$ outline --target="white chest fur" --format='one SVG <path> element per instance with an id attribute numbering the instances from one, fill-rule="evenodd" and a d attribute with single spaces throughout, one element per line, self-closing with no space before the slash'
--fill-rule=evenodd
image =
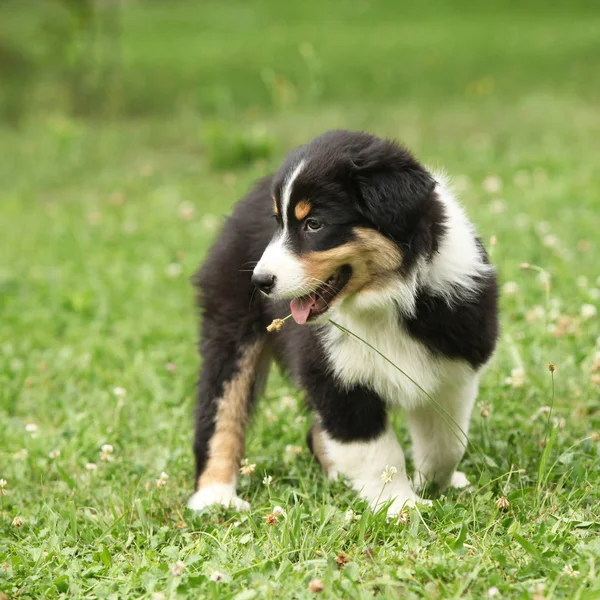
<path id="1" fill-rule="evenodd" d="M 394 309 L 384 311 L 357 315 L 339 311 L 332 311 L 332 319 L 378 350 L 394 364 L 387 361 L 365 343 L 331 325 L 325 326 L 323 338 L 328 357 L 337 378 L 346 386 L 360 384 L 369 387 L 391 406 L 395 405 L 408 409 L 427 402 L 426 396 L 406 375 L 416 381 L 429 395 L 436 397 L 447 385 L 452 386 L 472 375 L 473 371 L 466 362 L 436 356 L 421 343 L 410 336 L 401 325 Z"/>

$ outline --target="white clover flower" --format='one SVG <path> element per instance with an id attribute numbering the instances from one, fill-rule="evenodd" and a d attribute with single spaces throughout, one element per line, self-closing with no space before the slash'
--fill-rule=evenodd
<path id="1" fill-rule="evenodd" d="M 597 309 L 595 305 L 589 304 L 583 304 L 580 309 L 580 314 L 583 319 L 588 320 L 594 318 L 597 314 Z"/>
<path id="2" fill-rule="evenodd" d="M 494 586 L 492 587 L 490 587 L 487 591 L 487 597 L 490 598 L 494 598 L 499 596 L 500 594 L 500 592 L 498 588 Z"/>
<path id="3" fill-rule="evenodd" d="M 155 482 L 157 487 L 161 487 L 159 488 L 165 487 L 169 478 L 168 474 L 166 472 L 162 471 L 159 476 L 159 477 Z"/>
<path id="4" fill-rule="evenodd" d="M 59 457 L 61 453 L 60 449 L 54 449 L 48 453 L 48 457 L 51 459 L 54 459 Z"/>
<path id="5" fill-rule="evenodd" d="M 273 509 L 272 513 L 277 516 L 286 516 L 286 512 L 284 510 L 281 506 L 275 506 Z"/>
<path id="6" fill-rule="evenodd" d="M 4 495 L 6 493 L 4 489 L 6 486 L 8 482 L 4 479 L 0 479 L 0 496 Z"/>
<path id="7" fill-rule="evenodd" d="M 263 484 L 267 486 L 270 486 L 273 480 L 273 477 L 270 475 L 268 475 L 263 478 Z"/>
<path id="8" fill-rule="evenodd" d="M 15 516 L 12 522 L 12 525 L 15 527 L 20 528 L 24 524 L 24 520 L 19 516 Z"/>
<path id="9" fill-rule="evenodd" d="M 28 456 L 28 450 L 23 448 L 13 454 L 13 458 L 17 460 L 23 460 L 27 458 Z"/>
<path id="10" fill-rule="evenodd" d="M 118 398 L 124 398 L 127 394 L 126 390 L 123 387 L 117 386 L 113 388 L 113 394 Z"/>
<path id="11" fill-rule="evenodd" d="M 489 193 L 497 193 L 501 191 L 503 183 L 500 177 L 496 175 L 488 175 L 483 181 L 482 186 L 485 191 Z"/>
<path id="12" fill-rule="evenodd" d="M 564 569 L 563 567 L 563 572 L 567 575 L 571 577 L 578 577 L 580 574 L 580 572 L 576 570 L 575 571 L 571 565 L 565 565 Z"/>
<path id="13" fill-rule="evenodd" d="M 85 468 L 89 471 L 96 471 L 97 469 L 97 465 L 94 463 L 88 462 L 87 464 L 86 462 Z"/>
<path id="14" fill-rule="evenodd" d="M 285 410 L 292 410 L 296 408 L 296 401 L 294 397 L 288 395 L 281 398 L 280 403 L 281 408 Z"/>
<path id="15" fill-rule="evenodd" d="M 34 433 L 38 432 L 39 428 L 37 424 L 33 423 L 27 423 L 25 426 L 25 430 L 29 433 Z"/>
<path id="16" fill-rule="evenodd" d="M 210 579 L 214 582 L 218 583 L 222 581 L 223 580 L 223 576 L 220 572 L 216 571 L 213 571 L 210 576 Z"/>
<path id="17" fill-rule="evenodd" d="M 511 370 L 511 376 L 506 378 L 505 383 L 509 384 L 514 388 L 519 388 L 523 386 L 525 382 L 525 378 L 526 374 L 524 369 L 522 367 L 518 367 Z"/>
<path id="18" fill-rule="evenodd" d="M 183 573 L 186 567 L 185 563 L 183 561 L 179 560 L 170 568 L 172 575 L 177 576 L 181 576 Z"/>
<path id="19" fill-rule="evenodd" d="M 303 448 L 300 446 L 294 445 L 286 445 L 285 449 L 285 453 L 293 456 L 297 456 L 303 453 Z"/>
<path id="20" fill-rule="evenodd" d="M 397 468 L 394 466 L 389 466 L 387 464 L 384 470 L 381 474 L 381 479 L 384 484 L 387 484 L 392 482 L 394 476 L 397 472 Z"/>
<path id="21" fill-rule="evenodd" d="M 242 460 L 240 468 L 240 473 L 245 476 L 249 476 L 250 475 L 255 471 L 256 465 L 255 463 L 250 463 L 248 458 L 246 458 Z"/>
<path id="22" fill-rule="evenodd" d="M 169 264 L 165 267 L 165 271 L 166 275 L 170 278 L 176 278 L 180 276 L 183 270 L 182 264 L 174 262 Z"/>
<path id="23" fill-rule="evenodd" d="M 516 295 L 519 291 L 519 285 L 517 282 L 511 281 L 507 281 L 503 286 L 502 290 L 505 295 L 509 295 L 512 296 Z"/>
<path id="24" fill-rule="evenodd" d="M 111 461 L 115 459 L 112 455 L 112 454 L 114 450 L 113 446 L 109 444 L 105 444 L 101 447 L 100 458 L 101 460 L 106 461 Z"/>

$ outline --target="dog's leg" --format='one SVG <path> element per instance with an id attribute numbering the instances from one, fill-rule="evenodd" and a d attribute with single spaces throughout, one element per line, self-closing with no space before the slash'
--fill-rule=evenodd
<path id="1" fill-rule="evenodd" d="M 440 407 L 430 404 L 407 412 L 407 421 L 413 444 L 413 453 L 415 468 L 414 482 L 416 489 L 422 490 L 428 483 L 435 484 L 442 493 L 448 486 L 459 487 L 466 487 L 469 483 L 465 475 L 455 470 L 465 452 L 470 418 L 472 410 L 478 391 L 478 378 L 475 374 L 469 382 L 441 391 L 437 396 Z"/>
<path id="2" fill-rule="evenodd" d="M 365 388 L 357 387 L 342 391 L 335 384 L 329 383 L 313 391 L 311 399 L 318 413 L 318 420 L 309 433 L 309 444 L 330 479 L 342 475 L 350 484 L 374 509 L 389 501 L 393 501 L 388 510 L 389 516 L 398 514 L 404 506 L 411 505 L 421 500 L 413 491 L 406 473 L 404 455 L 392 427 L 388 422 L 385 406 L 377 396 Z"/>
<path id="3" fill-rule="evenodd" d="M 264 337 L 247 341 L 238 350 L 224 339 L 204 339 L 204 360 L 198 395 L 194 449 L 196 460 L 196 491 L 189 501 L 188 506 L 196 511 L 213 504 L 231 505 L 239 510 L 249 510 L 249 504 L 236 496 L 236 485 L 240 462 L 244 452 L 245 442 L 245 430 L 252 402 L 258 393 L 268 371 L 268 355 Z"/>

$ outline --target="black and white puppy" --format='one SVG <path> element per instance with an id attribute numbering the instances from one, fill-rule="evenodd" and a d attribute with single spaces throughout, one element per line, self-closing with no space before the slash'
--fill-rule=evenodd
<path id="1" fill-rule="evenodd" d="M 238 204 L 196 278 L 202 317 L 200 349 L 203 359 L 198 398 L 194 449 L 197 463 L 196 490 L 188 504 L 193 510 L 216 504 L 249 507 L 236 493 L 237 474 L 244 451 L 245 429 L 253 403 L 260 394 L 272 359 L 277 361 L 304 392 L 315 416 L 308 438 L 311 449 L 329 477 L 343 476 L 373 507 L 391 500 L 390 514 L 397 514 L 405 504 L 419 501 L 418 491 L 429 481 L 443 490 L 448 486 L 464 486 L 469 482 L 456 468 L 463 455 L 471 412 L 478 393 L 480 372 L 493 353 L 498 334 L 497 285 L 494 271 L 470 221 L 443 179 L 427 171 L 404 147 L 365 133 L 330 131 L 291 152 L 276 175 L 264 179 Z M 406 473 L 404 456 L 387 414 L 398 408 L 404 409 L 413 445 L 415 472 L 412 483 Z M 273 320 L 291 313 L 292 317 L 278 333 L 265 330 Z"/>

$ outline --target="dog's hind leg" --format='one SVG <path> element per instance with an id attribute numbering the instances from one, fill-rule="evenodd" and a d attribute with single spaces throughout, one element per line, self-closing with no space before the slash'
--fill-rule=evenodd
<path id="1" fill-rule="evenodd" d="M 231 330 L 211 321 L 211 316 L 206 314 L 203 325 L 202 352 L 204 359 L 198 392 L 194 449 L 196 464 L 196 491 L 187 504 L 191 508 L 197 511 L 214 504 L 230 505 L 239 510 L 249 509 L 249 504 L 236 495 L 236 486 L 240 464 L 245 449 L 245 431 L 253 402 L 261 390 L 268 372 L 269 356 L 265 335 L 251 332 L 244 336 L 226 336 Z"/>

